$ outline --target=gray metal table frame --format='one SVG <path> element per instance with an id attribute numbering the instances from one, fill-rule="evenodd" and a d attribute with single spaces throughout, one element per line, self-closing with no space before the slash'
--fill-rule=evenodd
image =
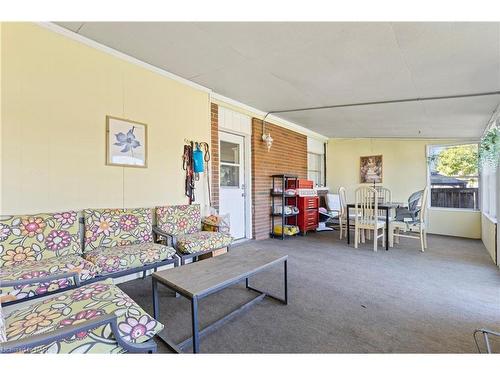
<path id="1" fill-rule="evenodd" d="M 158 277 L 157 273 L 153 273 L 152 278 L 153 308 L 154 319 L 159 320 L 158 284 L 161 284 L 191 301 L 192 329 L 192 337 L 188 338 L 180 343 L 175 344 L 167 338 L 158 336 L 173 351 L 177 353 L 181 353 L 184 347 L 192 343 L 193 353 L 199 353 L 200 349 L 200 338 L 218 328 L 237 315 L 243 312 L 256 303 L 261 301 L 266 296 L 276 300 L 286 305 L 288 304 L 288 255 L 284 255 L 280 258 L 262 266 L 257 269 L 242 273 L 239 277 L 231 279 L 214 287 L 206 289 L 203 292 L 191 295 L 181 288 L 172 284 L 168 284 Z M 245 280 L 246 288 L 255 292 L 259 293 L 259 295 L 218 320 L 210 324 L 201 330 L 199 329 L 198 310 L 199 301 L 203 298 Z M 250 286 L 249 278 L 274 265 L 283 261 L 284 291 L 284 298 L 273 295 L 269 293 Z M 230 256 L 230 254 L 225 254 L 224 256 Z M 188 264 L 182 267 L 189 267 Z"/>

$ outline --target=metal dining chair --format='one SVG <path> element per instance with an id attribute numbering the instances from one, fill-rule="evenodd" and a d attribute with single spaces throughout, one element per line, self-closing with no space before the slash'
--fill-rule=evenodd
<path id="1" fill-rule="evenodd" d="M 427 203 L 429 191 L 429 187 L 426 187 L 423 191 L 418 217 L 403 217 L 402 220 L 394 220 L 389 223 L 389 246 L 394 246 L 394 239 L 396 239 L 396 243 L 399 243 L 399 238 L 402 237 L 416 239 L 420 240 L 421 244 L 421 251 L 424 252 L 427 247 L 427 230 L 426 221 Z M 407 234 L 407 232 L 417 233 L 418 236 Z M 402 232 L 406 233 L 401 235 Z"/>

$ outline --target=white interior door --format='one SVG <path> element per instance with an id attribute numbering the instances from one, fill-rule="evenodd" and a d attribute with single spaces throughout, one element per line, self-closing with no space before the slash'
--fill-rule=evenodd
<path id="1" fill-rule="evenodd" d="M 236 239 L 246 238 L 245 205 L 246 201 L 245 186 L 245 168 L 244 145 L 244 137 L 237 135 L 224 132 L 219 132 L 219 141 L 220 169 L 219 173 L 220 179 L 220 186 L 219 209 L 220 214 L 230 214 L 230 223 L 231 235 Z"/>

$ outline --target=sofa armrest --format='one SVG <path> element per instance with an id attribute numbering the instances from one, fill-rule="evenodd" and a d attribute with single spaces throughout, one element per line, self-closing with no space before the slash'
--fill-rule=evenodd
<path id="1" fill-rule="evenodd" d="M 16 287 L 22 285 L 51 282 L 51 281 L 69 278 L 73 279 L 74 285 L 79 287 L 80 281 L 78 272 L 65 272 L 67 273 L 62 273 L 50 275 L 43 277 L 28 279 L 24 279 L 12 280 L 4 281 L 0 280 L 0 287 Z"/>
<path id="2" fill-rule="evenodd" d="M 72 336 L 79 332 L 91 330 L 103 325 L 110 324 L 114 337 L 119 345 L 129 352 L 156 352 L 156 344 L 153 340 L 143 343 L 138 344 L 129 342 L 123 339 L 119 332 L 117 322 L 117 316 L 113 314 L 106 314 L 90 320 L 77 324 L 60 328 L 54 331 L 28 337 L 18 340 L 8 341 L 0 344 L 0 353 L 12 353 L 26 350 L 34 348 L 67 338 Z"/>
<path id="3" fill-rule="evenodd" d="M 153 232 L 156 236 L 163 237 L 166 241 L 168 246 L 174 246 L 175 248 L 176 240 L 176 236 L 172 234 L 166 232 L 157 227 L 158 226 L 153 226 Z"/>

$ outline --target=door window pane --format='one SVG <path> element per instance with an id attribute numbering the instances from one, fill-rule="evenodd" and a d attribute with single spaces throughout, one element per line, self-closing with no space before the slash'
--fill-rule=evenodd
<path id="1" fill-rule="evenodd" d="M 220 168 L 220 182 L 222 187 L 239 187 L 239 166 L 227 165 L 221 165 Z"/>
<path id="2" fill-rule="evenodd" d="M 239 148 L 239 144 L 224 141 L 220 141 L 220 161 L 224 163 L 238 164 L 240 163 L 239 156 L 240 152 Z"/>

